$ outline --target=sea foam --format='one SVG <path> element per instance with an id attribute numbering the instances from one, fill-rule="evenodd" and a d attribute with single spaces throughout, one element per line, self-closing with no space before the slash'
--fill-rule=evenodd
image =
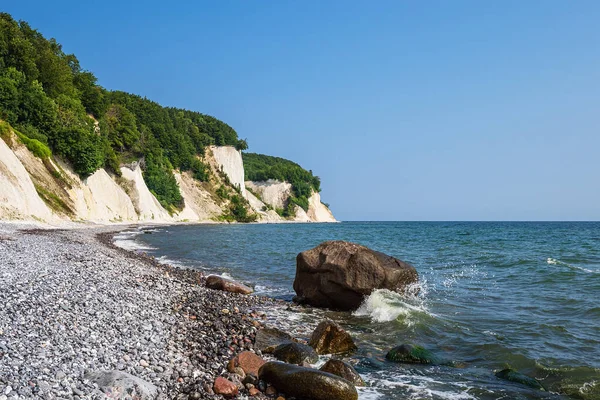
<path id="1" fill-rule="evenodd" d="M 414 324 L 415 317 L 419 314 L 429 314 L 422 300 L 414 296 L 404 296 L 392 291 L 385 289 L 379 289 L 374 291 L 366 298 L 358 309 L 352 314 L 356 316 L 369 316 L 373 322 L 385 322 L 395 320 L 403 320 L 406 324 L 410 325 Z"/>

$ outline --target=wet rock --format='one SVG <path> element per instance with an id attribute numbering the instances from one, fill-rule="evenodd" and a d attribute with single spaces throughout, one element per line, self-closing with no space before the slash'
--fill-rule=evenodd
<path id="1" fill-rule="evenodd" d="M 279 391 L 284 393 L 289 397 L 293 397 L 311 400 L 331 400 L 335 399 L 354 400 L 358 400 L 358 394 L 353 384 L 346 380 L 335 375 L 325 372 L 317 370 L 278 362 L 269 362 L 262 366 L 259 372 L 259 378 L 271 384 Z"/>
<path id="2" fill-rule="evenodd" d="M 330 373 L 336 375 L 345 379 L 351 382 L 356 386 L 364 386 L 365 384 L 363 380 L 353 366 L 344 362 L 341 360 L 333 359 L 329 359 L 320 369 L 321 371 Z"/>
<path id="3" fill-rule="evenodd" d="M 264 353 L 272 353 L 279 345 L 293 342 L 292 336 L 287 333 L 276 328 L 264 328 L 259 330 L 256 334 L 254 347 Z"/>
<path id="4" fill-rule="evenodd" d="M 296 364 L 302 364 L 303 362 L 314 363 L 318 361 L 318 355 L 312 347 L 303 344 L 291 342 L 291 343 L 283 344 L 277 347 L 273 352 L 273 356 L 279 360 L 287 363 Z"/>
<path id="5" fill-rule="evenodd" d="M 243 294 L 251 294 L 253 291 L 253 289 L 241 283 L 231 280 L 215 275 L 211 275 L 206 278 L 206 282 L 205 284 L 207 288 L 229 292 Z"/>
<path id="6" fill-rule="evenodd" d="M 86 374 L 85 378 L 98 385 L 101 392 L 110 398 L 119 398 L 128 396 L 142 400 L 155 398 L 157 394 L 157 390 L 156 386 L 133 375 L 120 371 L 103 371 Z"/>
<path id="7" fill-rule="evenodd" d="M 222 395 L 226 397 L 232 397 L 238 394 L 239 390 L 236 384 L 222 377 L 217 377 L 214 382 L 213 389 L 214 393 Z"/>
<path id="8" fill-rule="evenodd" d="M 228 372 L 235 372 L 236 366 L 242 369 L 244 373 L 244 378 L 246 374 L 252 374 L 257 376 L 259 368 L 265 363 L 264 359 L 250 351 L 245 351 L 232 358 L 228 364 Z"/>
<path id="9" fill-rule="evenodd" d="M 418 275 L 414 267 L 400 260 L 360 245 L 343 241 L 327 241 L 314 248 L 298 254 L 297 261 L 296 274 L 293 287 L 297 294 L 298 301 L 315 306 L 341 310 L 353 310 L 359 307 L 365 296 L 369 295 L 374 289 L 387 289 L 395 291 L 405 290 L 408 286 L 418 281 Z"/>
<path id="10" fill-rule="evenodd" d="M 541 390 L 546 390 L 539 381 L 534 378 L 518 372 L 516 370 L 509 368 L 506 369 L 502 370 L 495 373 L 495 376 L 501 379 L 522 384 L 533 388 Z"/>
<path id="11" fill-rule="evenodd" d="M 310 338 L 309 345 L 314 348 L 318 354 L 328 354 L 345 353 L 356 350 L 357 348 L 350 335 L 338 324 L 332 321 L 322 321 L 317 327 Z"/>
<path id="12" fill-rule="evenodd" d="M 438 362 L 437 358 L 428 350 L 420 346 L 416 346 L 409 344 L 403 344 L 393 348 L 386 355 L 386 359 L 398 363 L 421 364 L 437 364 Z"/>

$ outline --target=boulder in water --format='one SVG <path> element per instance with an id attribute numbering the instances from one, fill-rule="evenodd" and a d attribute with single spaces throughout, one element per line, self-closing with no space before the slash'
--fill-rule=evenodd
<path id="1" fill-rule="evenodd" d="M 385 355 L 387 360 L 399 363 L 420 364 L 434 364 L 438 363 L 437 358 L 428 350 L 420 346 L 416 346 L 409 344 L 403 344 L 392 349 Z"/>
<path id="2" fill-rule="evenodd" d="M 341 310 L 354 310 L 359 307 L 365 296 L 369 295 L 374 289 L 387 289 L 395 291 L 405 290 L 408 286 L 418 281 L 418 275 L 414 267 L 409 264 L 380 252 L 375 251 L 361 245 L 343 241 L 327 241 L 314 248 L 298 254 L 295 280 L 293 286 L 297 294 L 297 301 L 315 306 Z"/>
<path id="3" fill-rule="evenodd" d="M 317 327 L 310 338 L 309 345 L 314 348 L 318 354 L 330 354 L 345 353 L 356 350 L 357 348 L 351 336 L 338 324 L 332 321 L 322 321 Z"/>
<path id="4" fill-rule="evenodd" d="M 350 365 L 341 360 L 333 359 L 329 359 L 320 369 L 321 371 L 331 373 L 335 375 L 339 376 L 351 382 L 356 386 L 364 386 L 365 384 L 363 380 L 353 366 Z"/>
<path id="5" fill-rule="evenodd" d="M 253 289 L 241 283 L 230 280 L 217 275 L 209 275 L 206 279 L 206 287 L 211 289 L 225 291 L 234 293 L 245 294 L 251 294 L 253 291 Z"/>
<path id="6" fill-rule="evenodd" d="M 259 378 L 271 384 L 279 391 L 285 393 L 287 397 L 292 397 L 310 400 L 330 400 L 335 399 L 354 400 L 358 400 L 358 394 L 354 385 L 350 382 L 333 374 L 309 368 L 287 364 L 279 362 L 268 362 L 259 370 Z"/>
<path id="7" fill-rule="evenodd" d="M 501 370 L 495 373 L 495 376 L 501 379 L 522 384 L 533 388 L 541 390 L 546 390 L 538 380 L 534 378 L 518 372 L 516 370 L 509 368 Z"/>
<path id="8" fill-rule="evenodd" d="M 280 345 L 274 350 L 273 355 L 278 360 L 293 364 L 302 364 L 303 362 L 314 363 L 318 361 L 318 355 L 312 347 L 299 343 L 292 342 Z"/>

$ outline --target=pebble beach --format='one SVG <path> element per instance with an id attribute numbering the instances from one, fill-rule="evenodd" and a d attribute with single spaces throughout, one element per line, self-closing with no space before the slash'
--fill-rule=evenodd
<path id="1" fill-rule="evenodd" d="M 136 377 L 151 385 L 159 399 L 209 399 L 222 397 L 213 393 L 212 386 L 216 376 L 228 376 L 226 365 L 235 353 L 250 349 L 262 316 L 255 310 L 285 306 L 283 302 L 263 297 L 241 295 L 204 288 L 205 277 L 201 273 L 160 264 L 150 257 L 118 248 L 112 244 L 112 238 L 117 228 L 113 226 L 63 230 L 13 224 L 0 224 L 0 371 L 0 400 L 33 399 L 74 399 L 105 398 L 94 378 L 104 371 L 119 371 Z"/>

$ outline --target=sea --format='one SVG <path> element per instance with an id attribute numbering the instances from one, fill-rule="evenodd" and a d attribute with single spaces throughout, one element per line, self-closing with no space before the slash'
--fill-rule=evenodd
<path id="1" fill-rule="evenodd" d="M 183 225 L 133 229 L 116 236 L 116 243 L 126 248 L 147 253 L 167 263 L 230 277 L 254 287 L 256 294 L 292 301 L 297 254 L 327 240 L 345 240 L 361 244 L 393 256 L 414 265 L 420 278 L 418 294 L 402 295 L 386 290 L 375 290 L 355 312 L 337 312 L 292 306 L 266 312 L 270 323 L 306 339 L 318 322 L 325 318 L 333 319 L 352 334 L 359 348 L 349 359 L 366 382 L 366 387 L 359 389 L 359 399 L 600 399 L 600 222 L 343 222 L 331 224 L 245 224 Z M 423 346 L 444 361 L 437 365 L 405 365 L 386 361 L 385 354 L 390 348 L 405 343 Z M 509 367 L 539 380 L 546 392 L 497 378 L 495 372 Z"/>

